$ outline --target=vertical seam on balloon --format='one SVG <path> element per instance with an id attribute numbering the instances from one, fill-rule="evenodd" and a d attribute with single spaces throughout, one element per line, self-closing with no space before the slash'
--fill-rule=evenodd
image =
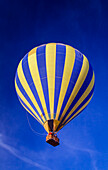
<path id="1" fill-rule="evenodd" d="M 62 105 L 58 119 L 59 121 L 60 119 L 60 118 L 62 114 L 64 109 L 67 109 L 65 108 L 67 103 L 68 99 L 69 101 L 69 97 L 70 97 L 76 83 L 81 70 L 83 61 L 83 56 L 84 55 L 80 54 L 80 60 L 78 60 L 78 59 L 75 55 L 75 59 L 74 66 L 72 72 L 71 77 L 69 82 L 67 91 Z"/>
<path id="2" fill-rule="evenodd" d="M 44 53 L 38 54 L 38 51 L 40 47 L 38 49 L 37 47 L 36 54 L 36 58 L 38 70 L 41 83 L 44 97 L 46 106 L 47 109 L 47 114 L 45 114 L 47 118 L 48 121 L 49 117 L 49 113 L 48 112 L 50 112 L 49 105 L 49 101 L 48 88 L 47 76 L 46 69 L 46 57 L 45 50 Z M 44 87 L 45 89 L 43 82 L 42 83 L 42 79 L 40 73 L 39 63 L 38 59 L 39 61 L 39 56 L 42 56 L 40 55 L 44 55 L 43 61 L 44 59 L 45 61 L 45 66 L 44 64 L 45 70 L 45 72 L 46 76 L 45 78 L 46 80 L 47 85 L 46 89 L 47 88 L 45 93 L 44 89 L 45 91 Z M 45 48 L 44 50 L 46 49 L 46 45 L 43 45 L 45 46 L 41 46 Z"/>
<path id="3" fill-rule="evenodd" d="M 29 63 L 29 67 L 33 80 L 34 84 L 38 94 L 42 107 L 43 111 L 44 111 L 44 115 L 43 115 L 46 121 L 47 117 L 47 113 L 48 115 L 46 105 L 43 92 L 42 86 L 39 74 L 39 72 L 37 64 L 36 54 L 36 50 L 37 48 L 32 49 L 35 51 L 33 52 L 34 51 L 29 52 L 28 63 Z M 31 62 L 30 63 L 31 57 L 33 61 Z M 35 64 L 35 68 L 34 66 Z"/>
<path id="4" fill-rule="evenodd" d="M 91 67 L 91 66 L 90 64 L 89 70 L 87 74 L 86 79 L 85 79 L 83 84 L 75 97 L 70 106 L 66 112 L 63 118 L 62 117 L 62 121 L 66 118 L 69 113 L 76 104 L 83 94 L 87 88 L 88 86 L 91 81 L 93 75 L 93 71 Z"/>
<path id="5" fill-rule="evenodd" d="M 73 113 L 72 111 L 72 113 L 66 121 L 65 120 L 63 124 L 66 124 L 64 123 L 68 121 L 69 119 L 70 121 L 70 118 L 74 116 L 74 113 L 75 115 L 77 111 L 78 112 L 87 102 L 91 97 L 93 95 L 94 87 L 93 85 L 93 87 L 89 94 L 88 95 L 83 101 L 74 111 Z"/>
<path id="6" fill-rule="evenodd" d="M 61 129 L 72 120 L 77 116 L 83 111 L 90 101 L 93 95 L 93 93 L 91 97 L 85 104 L 85 105 L 82 106 L 81 109 L 76 112 L 66 123 L 60 126 L 58 125 L 57 131 L 59 131 Z"/>
<path id="7" fill-rule="evenodd" d="M 56 54 L 55 56 L 56 52 L 56 44 L 49 43 L 51 44 L 47 44 L 46 47 L 46 62 L 47 74 L 48 86 L 49 96 L 50 112 L 50 118 L 53 119 L 54 117 L 54 99 L 55 83 L 55 66 Z"/>
<path id="8" fill-rule="evenodd" d="M 55 86 L 54 101 L 54 112 L 55 114 L 54 119 L 56 116 L 57 107 L 58 103 L 59 97 L 61 86 L 63 73 L 65 60 L 66 50 L 66 46 L 64 45 L 62 45 L 63 49 L 61 50 L 65 50 L 61 53 L 59 47 L 60 44 L 56 44 L 56 57 L 55 72 Z M 62 73 L 61 77 L 57 77 L 59 73 L 58 67 L 61 68 L 61 75 Z M 61 62 L 60 59 L 61 55 L 63 59 L 62 58 L 62 64 L 60 67 L 59 63 L 60 64 L 59 62 Z M 59 82 L 59 84 L 59 85 L 56 84 Z M 58 88 L 58 92 L 57 89 L 56 88 Z M 59 80 L 58 82 L 58 78 Z"/>
<path id="9" fill-rule="evenodd" d="M 64 121 L 66 121 L 68 119 L 69 115 L 71 115 L 72 111 L 74 112 L 75 109 L 74 109 L 75 107 L 77 108 L 76 106 L 78 103 L 75 103 L 74 106 L 73 103 L 71 104 L 70 108 L 67 110 L 66 114 L 64 116 L 62 119 L 60 123 L 60 125 L 64 123 Z M 94 83 L 94 76 L 93 75 L 95 74 L 92 72 L 92 77 L 90 76 L 91 73 L 90 72 L 91 71 L 91 68 L 89 70 L 88 74 L 87 74 L 87 78 L 85 79 L 87 81 L 87 79 L 89 80 L 89 78 L 92 78 L 90 80 L 92 79 L 92 81 L 89 81 L 89 84 L 87 84 L 87 87 L 85 86 L 87 88 L 84 90 L 84 93 L 82 93 L 82 96 L 83 96 L 83 94 L 85 95 L 86 94 L 89 88 L 89 86 L 91 88 Z M 77 100 L 77 102 L 81 100 L 82 97 L 80 95 L 79 100 Z M 82 86 L 81 88 L 84 87 Z M 85 84 L 82 84 L 85 85 Z M 90 77 L 88 78 L 88 77 Z M 80 90 L 81 91 L 81 89 Z M 93 84 L 92 83 L 93 83 Z M 79 94 L 79 93 L 78 93 Z M 85 97 L 86 98 L 86 97 Z"/>
<path id="10" fill-rule="evenodd" d="M 87 59 L 84 55 L 83 58 L 84 56 L 83 60 L 83 64 L 79 75 L 76 83 L 70 96 L 64 109 L 62 114 L 60 118 L 60 122 L 61 121 L 65 114 L 67 110 L 67 107 L 68 109 L 75 98 L 83 84 L 87 76 L 89 69 L 89 64 Z M 83 74 L 84 72 L 84 76 Z"/>
<path id="11" fill-rule="evenodd" d="M 35 116 L 36 114 L 36 116 L 42 124 L 43 121 L 41 119 L 32 107 L 26 99 L 19 89 L 17 85 L 17 82 L 15 80 L 15 85 L 18 96 L 21 98 L 24 103 L 26 103 L 26 104 L 34 114 Z"/>
<path id="12" fill-rule="evenodd" d="M 75 52 L 74 48 L 66 45 L 66 54 L 64 68 L 63 72 L 63 76 L 61 86 L 59 97 L 57 109 L 56 115 L 56 119 L 58 119 L 60 112 L 63 102 L 64 99 L 67 91 L 69 82 L 71 77 L 72 72 L 75 60 Z"/>
<path id="13" fill-rule="evenodd" d="M 68 119 L 67 117 L 63 122 L 64 125 L 66 121 L 68 121 L 69 118 L 70 120 L 70 117 L 74 115 L 79 109 L 80 111 L 80 109 L 89 99 L 89 97 L 90 99 L 92 94 L 93 94 L 94 87 L 94 83 L 93 86 L 91 90 L 82 102 L 74 109 L 70 115 L 69 117 L 68 115 Z"/>
<path id="14" fill-rule="evenodd" d="M 32 98 L 32 101 L 35 107 L 39 113 L 39 114 L 43 114 L 42 113 L 38 105 L 32 92 L 27 82 L 23 72 L 22 65 L 22 59 L 21 61 L 18 68 L 18 76 L 21 83 L 23 87 L 30 99 Z M 42 117 L 43 121 L 44 121 L 44 120 Z"/>
<path id="15" fill-rule="evenodd" d="M 41 119 L 40 115 L 35 107 L 33 103 L 24 89 L 18 77 L 18 74 L 16 72 L 16 78 L 15 78 L 19 91 L 20 89 L 21 94 L 23 94 L 23 96 L 24 96 L 26 100 L 34 110 L 36 112 L 40 118 Z"/>
<path id="16" fill-rule="evenodd" d="M 45 121 L 44 114 L 44 112 L 40 101 L 39 96 L 37 92 L 36 88 L 34 84 L 33 78 L 31 74 L 31 72 L 29 66 L 28 58 L 30 58 L 29 54 L 23 58 L 22 63 L 22 67 L 23 73 L 25 77 L 27 83 L 36 101 L 42 113 L 42 114 L 39 113 L 43 120 L 44 121 Z"/>
<path id="17" fill-rule="evenodd" d="M 93 96 L 93 93 L 92 95 L 89 99 L 80 109 L 81 110 L 78 110 L 67 122 L 66 121 L 64 125 L 66 125 L 68 123 L 77 116 L 78 116 L 78 113 L 79 115 L 82 111 L 82 110 L 86 109 L 85 108 L 88 104 Z"/>
<path id="18" fill-rule="evenodd" d="M 92 79 L 89 84 L 87 88 L 83 94 L 74 106 L 71 111 L 70 111 L 62 123 L 64 123 L 64 121 L 66 121 L 69 117 L 74 111 L 83 101 L 88 95 L 93 87 L 94 83 L 94 72 L 92 78 Z"/>
<path id="19" fill-rule="evenodd" d="M 34 113 L 29 109 L 31 108 L 28 108 L 28 107 L 22 100 L 18 95 L 18 98 L 21 104 L 25 109 L 26 110 L 36 119 L 39 123 L 43 125 L 42 121 L 41 123 L 39 119 L 35 117 Z"/>

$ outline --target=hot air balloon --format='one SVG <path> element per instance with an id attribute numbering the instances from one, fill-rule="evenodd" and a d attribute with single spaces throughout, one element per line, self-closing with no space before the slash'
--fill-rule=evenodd
<path id="1" fill-rule="evenodd" d="M 20 62 L 17 69 L 15 77 L 15 86 L 18 98 L 23 107 L 43 126 L 48 133 L 45 141 L 52 145 L 56 147 L 59 143 L 59 139 L 55 134 L 68 123 L 81 113 L 88 104 L 93 96 L 94 86 L 94 73 L 92 68 L 86 56 L 74 48 L 70 46 L 59 43 L 49 43 L 34 48 L 24 56 L 24 57 Z"/>

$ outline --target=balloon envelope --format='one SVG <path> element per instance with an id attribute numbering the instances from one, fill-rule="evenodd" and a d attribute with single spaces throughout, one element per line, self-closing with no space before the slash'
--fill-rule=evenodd
<path id="1" fill-rule="evenodd" d="M 69 122 L 81 113 L 83 109 L 87 106 L 91 99 L 93 95 L 94 87 L 94 73 L 92 68 L 89 62 L 85 56 L 80 52 L 72 47 L 71 46 L 57 43 L 51 43 L 42 45 L 35 48 L 25 55 L 23 59 L 20 62 L 18 66 L 15 78 L 15 86 L 16 90 L 19 100 L 23 106 L 37 121 L 43 125 L 47 132 L 52 131 L 58 131 Z"/>

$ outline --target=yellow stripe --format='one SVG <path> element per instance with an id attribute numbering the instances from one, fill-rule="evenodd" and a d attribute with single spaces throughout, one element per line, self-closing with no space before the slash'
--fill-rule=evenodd
<path id="1" fill-rule="evenodd" d="M 15 87 L 18 94 L 21 99 L 30 109 L 34 114 L 35 116 L 36 114 L 36 116 L 39 120 L 40 121 L 39 124 L 41 121 L 41 124 L 43 124 L 40 118 L 39 117 L 35 111 L 34 110 L 29 103 L 25 98 L 19 89 L 16 83 L 16 79 L 15 81 Z M 26 110 L 28 111 L 27 108 Z M 22 103 L 21 102 L 21 104 L 22 104 Z"/>
<path id="2" fill-rule="evenodd" d="M 44 118 L 42 113 L 38 105 L 32 92 L 25 78 L 22 68 L 22 59 L 18 67 L 18 76 L 21 83 L 26 92 L 30 98 L 36 108 L 38 112 L 42 117 L 42 120 L 45 121 L 45 118 Z"/>
<path id="3" fill-rule="evenodd" d="M 58 104 L 56 116 L 56 119 L 58 119 L 60 112 L 63 101 L 68 87 L 71 76 L 73 70 L 75 59 L 75 49 L 67 45 L 66 46 L 66 56 L 64 69 L 62 81 L 60 93 Z"/>
<path id="4" fill-rule="evenodd" d="M 20 100 L 19 100 L 22 105 L 25 109 L 25 111 L 26 109 L 28 113 L 29 112 L 39 123 L 43 125 L 43 123 L 42 123 L 30 112 L 23 104 Z"/>
<path id="5" fill-rule="evenodd" d="M 80 112 L 87 106 L 91 99 L 93 95 L 92 95 L 90 99 L 80 108 L 81 109 L 77 111 L 65 124 L 58 129 L 58 131 L 61 129 L 68 123 L 73 119 L 74 119 L 75 116 L 78 115 L 79 111 Z"/>
<path id="6" fill-rule="evenodd" d="M 29 52 L 28 59 L 29 67 L 31 75 L 32 75 L 33 81 L 35 85 L 37 92 L 39 96 L 39 98 L 41 102 L 45 115 L 48 120 L 49 118 L 48 113 L 46 105 L 44 96 L 41 82 L 39 73 L 38 68 L 36 56 L 36 49 L 38 48 L 35 48 Z"/>
<path id="7" fill-rule="evenodd" d="M 52 44 L 47 44 L 46 47 L 46 60 L 47 76 L 48 83 L 49 99 L 50 109 L 51 119 L 55 118 L 54 117 L 54 100 L 55 84 L 55 70 L 56 54 L 56 44 L 54 43 L 50 43 Z"/>
<path id="8" fill-rule="evenodd" d="M 92 79 L 88 87 L 78 101 L 72 109 L 63 122 L 64 123 L 69 117 L 76 109 L 83 101 L 88 95 L 92 89 L 94 85 L 94 72 L 93 74 Z"/>
<path id="9" fill-rule="evenodd" d="M 63 112 L 61 118 L 60 119 L 61 121 L 69 107 L 77 94 L 81 87 L 87 75 L 89 68 L 89 64 L 87 59 L 83 54 L 84 59 L 83 57 L 83 64 L 78 78 L 74 88 L 72 92 L 70 98 L 69 96 L 69 100 L 68 100 Z"/>
<path id="10" fill-rule="evenodd" d="M 79 110 L 67 121 L 64 125 L 64 126 L 69 122 L 80 112 L 88 105 L 93 95 L 93 93 L 91 97 L 80 109 L 81 110 Z"/>

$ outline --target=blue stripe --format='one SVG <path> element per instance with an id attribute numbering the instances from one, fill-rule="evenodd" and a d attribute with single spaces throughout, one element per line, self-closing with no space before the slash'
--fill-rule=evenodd
<path id="1" fill-rule="evenodd" d="M 34 105 L 29 97 L 21 84 L 21 83 L 18 77 L 18 74 L 16 74 L 16 82 L 19 89 L 28 102 L 35 111 L 42 121 L 43 123 L 43 121 L 40 115 Z"/>
<path id="2" fill-rule="evenodd" d="M 94 85 L 90 93 L 89 94 L 84 100 L 78 107 L 70 116 L 63 124 L 60 122 L 59 126 L 58 126 L 56 131 L 58 131 L 58 129 L 62 126 L 64 126 L 69 119 L 83 106 L 90 98 L 92 95 L 93 94 L 95 85 Z M 86 106 L 83 110 L 78 113 L 72 120 L 80 114 L 87 106 Z M 68 124 L 70 122 L 69 120 Z"/>
<path id="3" fill-rule="evenodd" d="M 19 101 L 24 105 L 26 109 L 30 111 L 34 116 L 35 117 L 40 121 L 36 116 L 30 109 L 23 101 L 19 96 L 18 94 L 17 94 Z"/>
<path id="4" fill-rule="evenodd" d="M 80 110 L 81 107 L 89 100 L 92 95 L 94 90 L 94 85 L 90 93 L 89 94 L 84 100 L 77 108 L 72 114 L 63 124 L 64 125 L 78 110 Z M 85 109 L 85 108 L 84 107 L 84 109 Z"/>
<path id="5" fill-rule="evenodd" d="M 22 69 L 26 80 L 35 98 L 40 108 L 40 110 L 41 110 L 44 117 L 46 120 L 46 117 L 41 103 L 39 97 L 35 86 L 31 75 L 28 63 L 28 55 L 27 55 L 23 58 L 22 63 Z"/>
<path id="6" fill-rule="evenodd" d="M 46 50 L 46 45 L 43 46 L 41 46 L 37 48 L 36 52 L 37 62 L 39 73 L 42 86 L 45 99 L 47 110 L 49 114 L 48 113 L 50 119 L 50 112 L 49 99 L 48 84 L 47 76 L 46 65 L 46 54 L 45 56 Z"/>
<path id="7" fill-rule="evenodd" d="M 54 102 L 54 116 L 55 118 L 56 114 L 58 102 L 59 97 L 60 93 L 61 86 L 63 74 L 65 60 L 66 52 L 66 46 L 62 45 L 56 45 L 56 61 L 55 76 L 55 87 Z"/>
<path id="8" fill-rule="evenodd" d="M 83 55 L 79 52 L 76 50 L 75 51 L 75 61 L 73 69 L 70 80 L 67 90 L 64 100 L 62 105 L 58 119 L 59 120 L 67 103 L 67 101 L 68 101 L 71 94 L 75 85 L 81 70 L 83 61 Z"/>
<path id="9" fill-rule="evenodd" d="M 69 113 L 77 102 L 83 94 L 87 88 L 91 81 L 93 75 L 93 71 L 91 66 L 89 63 L 89 70 L 86 78 L 82 86 L 74 99 L 69 108 L 65 114 L 63 118 L 64 119 L 62 119 L 60 124 L 62 124 L 62 123 L 68 115 Z"/>

